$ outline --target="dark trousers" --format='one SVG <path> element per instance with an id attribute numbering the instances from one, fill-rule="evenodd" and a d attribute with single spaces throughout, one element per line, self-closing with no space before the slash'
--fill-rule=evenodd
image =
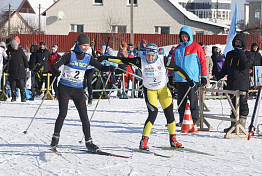
<path id="1" fill-rule="evenodd" d="M 94 69 L 87 69 L 85 72 L 84 80 L 83 85 L 84 87 L 83 88 L 84 90 L 87 86 L 88 90 L 88 96 L 91 97 L 92 97 L 93 88 L 92 85 L 93 76 L 95 71 Z"/>
<path id="2" fill-rule="evenodd" d="M 76 88 L 70 87 L 60 84 L 59 83 L 58 90 L 58 94 L 59 110 L 59 114 L 56 120 L 54 132 L 59 134 L 62 128 L 64 120 L 66 117 L 68 109 L 68 105 L 69 99 L 70 98 L 73 100 L 75 105 L 77 109 L 82 123 L 82 127 L 85 137 L 85 138 L 87 141 L 90 137 L 91 136 L 90 131 L 90 124 L 87 113 L 87 109 L 86 104 L 85 97 L 84 93 L 83 88 Z"/>
<path id="3" fill-rule="evenodd" d="M 240 95 L 240 98 L 239 103 L 240 107 L 239 114 L 242 116 L 247 116 L 249 113 L 249 109 L 248 105 L 247 100 L 248 93 L 246 91 L 246 95 Z M 235 106 L 236 96 L 235 96 L 231 94 L 231 96 L 230 94 L 231 100 L 235 108 Z"/>
<path id="4" fill-rule="evenodd" d="M 194 125 L 199 118 L 199 113 L 198 98 L 197 94 L 198 86 L 196 85 L 195 87 L 191 88 L 187 96 L 182 103 L 178 110 L 179 114 L 179 119 L 181 123 L 182 123 L 186 106 L 187 100 L 191 101 L 190 102 L 190 108 L 193 121 Z M 179 105 L 187 91 L 189 87 L 187 83 L 188 82 L 176 82 L 177 94 L 177 105 Z"/>
<path id="5" fill-rule="evenodd" d="M 17 92 L 16 91 L 17 86 L 20 90 L 20 91 L 24 92 L 25 86 L 25 79 L 18 79 L 20 78 L 16 79 L 9 80 L 10 82 L 10 86 L 12 94 L 13 92 Z"/>

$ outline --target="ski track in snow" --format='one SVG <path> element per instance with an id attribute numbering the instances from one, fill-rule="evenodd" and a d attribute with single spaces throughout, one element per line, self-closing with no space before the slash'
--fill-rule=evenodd
<path id="1" fill-rule="evenodd" d="M 186 147 L 213 154 L 217 156 L 209 156 L 179 151 L 163 150 L 151 147 L 154 146 L 169 146 L 169 139 L 167 127 L 165 127 L 166 120 L 160 105 L 158 115 L 149 138 L 149 144 L 150 150 L 166 155 L 175 155 L 171 158 L 165 158 L 138 152 L 134 152 L 124 147 L 138 148 L 141 137 L 144 124 L 148 115 L 144 99 L 118 99 L 113 96 L 110 100 L 111 106 L 107 100 L 102 99 L 99 104 L 91 122 L 91 133 L 95 144 L 98 144 L 102 150 L 116 154 L 130 156 L 128 159 L 90 154 L 83 152 L 71 151 L 70 148 L 85 148 L 84 143 L 79 143 L 83 135 L 81 124 L 77 110 L 74 108 L 69 108 L 61 133 L 58 150 L 63 156 L 59 156 L 48 150 L 49 149 L 55 121 L 58 114 L 58 101 L 45 100 L 43 104 L 26 135 L 22 132 L 27 128 L 41 101 L 40 99 L 33 101 L 28 101 L 25 103 L 18 102 L 11 103 L 10 100 L 0 103 L 0 123 L 1 127 L 0 132 L 0 175 L 94 175 L 127 175 L 131 176 L 140 175 L 209 175 L 261 175 L 262 153 L 260 149 L 262 144 L 262 138 L 257 136 L 252 137 L 250 141 L 246 139 L 225 139 L 223 129 L 229 126 L 230 122 L 211 119 L 206 119 L 213 127 L 215 131 L 200 131 L 199 134 L 182 134 L 177 131 L 177 138 Z M 229 117 L 230 107 L 227 100 L 206 100 L 207 105 L 212 111 L 204 113 Z M 255 100 L 248 100 L 250 111 L 247 121 L 246 130 L 249 125 L 254 106 Z M 90 118 L 95 106 L 88 107 L 88 114 Z M 261 117 L 262 112 L 259 113 L 258 123 L 262 123 Z M 176 109 L 176 100 L 174 100 L 174 112 Z M 69 107 L 73 106 L 73 102 L 70 100 Z M 175 118 L 178 122 L 178 113 L 176 113 Z"/>

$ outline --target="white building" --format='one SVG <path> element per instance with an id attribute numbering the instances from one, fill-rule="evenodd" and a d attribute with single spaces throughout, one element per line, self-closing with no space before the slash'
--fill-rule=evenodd
<path id="1" fill-rule="evenodd" d="M 185 0 L 178 0 L 179 4 L 181 4 L 184 8 L 198 16 L 199 18 L 203 18 L 214 22 L 226 24 L 230 24 L 231 3 L 231 0 Z"/>
<path id="2" fill-rule="evenodd" d="M 46 15 L 46 34 L 61 34 L 66 35 L 70 32 L 97 32 L 102 33 L 111 32 L 130 33 L 130 0 L 77 0 L 77 4 L 75 0 L 59 0 L 41 14 Z M 202 19 L 184 9 L 176 0 L 135 0 L 133 20 L 134 21 L 133 28 L 135 33 L 160 34 L 178 34 L 181 27 L 186 26 L 190 26 L 192 29 L 194 34 L 226 34 L 229 26 Z"/>

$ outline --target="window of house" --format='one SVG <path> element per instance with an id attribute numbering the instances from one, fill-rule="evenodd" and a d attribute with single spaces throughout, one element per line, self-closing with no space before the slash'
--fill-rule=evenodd
<path id="1" fill-rule="evenodd" d="M 134 6 L 137 6 L 138 5 L 137 0 L 134 0 Z M 128 0 L 128 5 L 131 5 L 131 0 Z"/>
<path id="2" fill-rule="evenodd" d="M 170 34 L 170 27 L 156 26 L 155 27 L 155 34 Z"/>
<path id="3" fill-rule="evenodd" d="M 94 3 L 92 4 L 97 5 L 103 5 L 103 0 L 94 0 Z"/>
<path id="4" fill-rule="evenodd" d="M 259 20 L 260 18 L 260 10 L 258 9 L 256 10 L 255 11 L 255 20 Z"/>
<path id="5" fill-rule="evenodd" d="M 84 30 L 84 25 L 71 24 L 71 32 L 83 32 Z"/>
<path id="6" fill-rule="evenodd" d="M 204 35 L 204 31 L 195 31 L 196 35 Z"/>
<path id="7" fill-rule="evenodd" d="M 112 28 L 112 32 L 115 33 L 127 33 L 127 27 L 122 25 L 113 25 Z"/>

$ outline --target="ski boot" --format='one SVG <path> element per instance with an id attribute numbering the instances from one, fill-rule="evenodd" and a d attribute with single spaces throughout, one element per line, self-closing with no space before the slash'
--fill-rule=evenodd
<path id="1" fill-rule="evenodd" d="M 54 132 L 52 139 L 52 141 L 50 145 L 53 149 L 56 149 L 57 146 L 59 141 L 60 135 L 61 134 L 55 133 Z"/>
<path id="2" fill-rule="evenodd" d="M 182 144 L 178 142 L 175 136 L 175 134 L 171 134 L 170 137 L 170 143 L 171 147 L 181 148 L 182 146 Z"/>
<path id="3" fill-rule="evenodd" d="M 85 141 L 86 147 L 88 151 L 94 153 L 100 150 L 98 146 L 94 144 L 93 145 L 93 141 L 91 137 L 89 139 Z"/>
<path id="4" fill-rule="evenodd" d="M 149 147 L 147 145 L 149 137 L 145 136 L 142 136 L 142 138 L 140 142 L 139 148 L 143 150 L 149 150 Z"/>

